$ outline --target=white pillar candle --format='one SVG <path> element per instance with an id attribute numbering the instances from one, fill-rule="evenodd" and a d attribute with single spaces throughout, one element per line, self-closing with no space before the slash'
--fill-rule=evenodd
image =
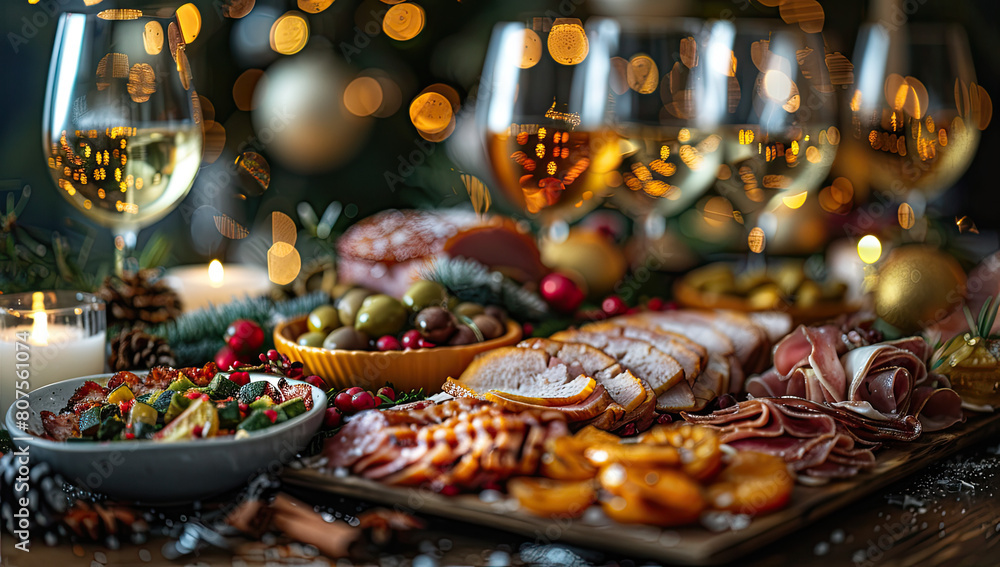
<path id="1" fill-rule="evenodd" d="M 5 416 L 8 407 L 21 395 L 35 389 L 66 379 L 104 372 L 106 339 L 103 326 L 91 335 L 84 328 L 63 324 L 49 323 L 43 304 L 31 314 L 32 323 L 7 327 L 0 330 L 0 406 Z"/>
<path id="2" fill-rule="evenodd" d="M 180 297 L 185 312 L 196 310 L 212 305 L 219 305 L 249 296 L 254 297 L 265 295 L 269 292 L 270 286 L 267 270 L 263 267 L 243 264 L 225 265 L 214 259 L 211 264 L 182 266 L 167 270 L 164 276 L 164 282 L 176 291 Z"/>

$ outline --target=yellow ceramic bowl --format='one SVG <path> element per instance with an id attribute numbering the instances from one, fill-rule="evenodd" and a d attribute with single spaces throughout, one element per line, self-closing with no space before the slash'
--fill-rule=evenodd
<path id="1" fill-rule="evenodd" d="M 334 350 L 297 345 L 296 338 L 307 331 L 307 317 L 303 316 L 278 325 L 274 331 L 274 341 L 277 350 L 294 361 L 302 361 L 307 375 L 314 374 L 320 376 L 333 388 L 343 388 L 358 386 L 368 389 L 377 388 L 391 381 L 397 390 L 422 388 L 428 393 L 437 393 L 447 377 L 458 377 L 478 354 L 496 348 L 510 346 L 518 342 L 522 335 L 520 326 L 515 321 L 508 321 L 506 334 L 498 338 L 468 345 L 440 347 L 402 351 L 370 351 Z"/>

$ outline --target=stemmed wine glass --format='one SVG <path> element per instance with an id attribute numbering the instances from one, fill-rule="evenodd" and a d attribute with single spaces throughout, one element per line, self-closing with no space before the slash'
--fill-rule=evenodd
<path id="1" fill-rule="evenodd" d="M 846 104 L 849 132 L 845 133 L 844 153 L 836 166 L 850 172 L 856 188 L 878 190 L 901 202 L 915 192 L 923 199 L 933 198 L 951 186 L 968 168 L 979 142 L 979 131 L 987 126 L 993 111 L 989 95 L 977 84 L 967 38 L 961 27 L 953 24 L 911 24 L 890 30 L 879 24 L 867 24 L 861 28 L 855 52 L 855 88 Z"/>
<path id="2" fill-rule="evenodd" d="M 727 111 L 722 136 L 725 149 L 725 162 L 718 170 L 716 191 L 729 202 L 748 232 L 771 238 L 779 231 L 775 215 L 802 206 L 810 194 L 816 191 L 829 172 L 841 140 L 841 134 L 836 125 L 837 109 L 834 83 L 840 78 L 831 73 L 831 58 L 826 55 L 822 35 L 804 32 L 779 20 L 737 20 L 732 46 L 732 72 L 728 79 Z M 751 251 L 756 252 L 754 242 L 763 243 L 763 239 L 749 238 Z"/>
<path id="3" fill-rule="evenodd" d="M 605 126 L 602 102 L 594 93 L 604 91 L 610 58 L 608 47 L 610 28 L 584 27 L 579 20 L 570 18 L 534 18 L 530 23 L 501 23 L 494 28 L 479 89 L 477 104 L 477 127 L 484 137 L 487 157 L 496 185 L 510 209 L 549 228 L 577 218 L 600 204 L 607 193 L 607 175 L 617 169 L 620 159 L 618 140 Z M 583 65 L 586 60 L 596 64 Z"/>
<path id="4" fill-rule="evenodd" d="M 50 68 L 44 108 L 43 143 L 49 170 L 62 195 L 84 215 L 115 232 L 116 269 L 119 274 L 136 269 L 133 253 L 138 229 L 165 216 L 188 194 L 201 161 L 202 137 L 200 111 L 178 21 L 134 9 L 107 9 L 95 14 L 65 13 L 60 16 Z"/>
<path id="5" fill-rule="evenodd" d="M 611 72 L 604 91 L 594 98 L 606 103 L 606 118 L 611 129 L 618 137 L 622 158 L 618 176 L 609 181 L 616 189 L 611 199 L 635 220 L 646 237 L 657 238 L 664 227 L 663 218 L 688 208 L 715 180 L 723 154 L 719 127 L 727 112 L 727 80 L 732 71 L 731 58 L 732 25 L 728 22 L 678 18 L 664 20 L 646 19 L 620 19 L 602 25 L 614 26 L 617 32 L 612 42 Z"/>

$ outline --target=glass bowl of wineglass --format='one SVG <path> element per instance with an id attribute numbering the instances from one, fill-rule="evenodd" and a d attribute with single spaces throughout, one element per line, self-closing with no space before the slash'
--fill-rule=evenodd
<path id="1" fill-rule="evenodd" d="M 580 20 L 569 18 L 535 18 L 527 23 L 500 23 L 494 28 L 478 93 L 476 122 L 485 142 L 487 158 L 495 183 L 508 209 L 522 216 L 538 221 L 545 227 L 575 219 L 599 205 L 608 192 L 606 175 L 616 171 L 620 160 L 618 140 L 604 123 L 604 104 L 594 93 L 603 92 L 609 73 L 608 29 L 584 28 Z M 591 59 L 597 64 L 580 65 Z"/>
<path id="2" fill-rule="evenodd" d="M 769 241 L 779 229 L 776 217 L 802 206 L 810 193 L 818 188 L 829 172 L 841 140 L 841 134 L 836 125 L 837 113 L 836 94 L 822 35 L 803 31 L 779 20 L 737 20 L 732 46 L 732 73 L 728 80 L 727 111 L 722 134 L 726 160 L 718 170 L 715 190 L 728 202 L 720 209 L 736 212 L 748 234 L 758 228 Z M 765 239 L 753 239 L 762 244 Z"/>
<path id="3" fill-rule="evenodd" d="M 203 143 L 198 98 L 193 87 L 182 31 L 176 18 L 149 14 L 137 9 L 107 9 L 94 14 L 65 13 L 60 16 L 53 50 L 44 105 L 43 146 L 49 169 L 61 195 L 88 218 L 110 229 L 115 233 L 116 268 L 119 273 L 136 268 L 132 256 L 138 230 L 167 215 L 188 193 L 199 168 Z"/>
<path id="4" fill-rule="evenodd" d="M 892 199 L 903 201 L 916 192 L 925 201 L 934 198 L 950 187 L 967 170 L 979 143 L 980 131 L 988 125 L 992 112 L 991 98 L 977 82 L 965 31 L 956 24 L 908 24 L 892 30 L 878 24 L 867 24 L 860 29 L 855 53 L 855 88 L 846 104 L 848 123 L 843 152 L 836 167 L 851 178 L 862 198 L 870 190 L 881 191 Z"/>
<path id="5" fill-rule="evenodd" d="M 644 227 L 648 237 L 657 237 L 651 226 L 663 226 L 662 218 L 682 211 L 714 183 L 723 155 L 719 126 L 727 113 L 727 85 L 731 71 L 731 44 L 734 31 L 730 22 L 680 18 L 662 19 L 619 19 L 613 21 L 618 27 L 606 93 L 600 98 L 606 102 L 606 117 L 612 131 L 617 136 L 622 157 L 618 175 L 609 181 L 616 188 L 612 200 Z"/>

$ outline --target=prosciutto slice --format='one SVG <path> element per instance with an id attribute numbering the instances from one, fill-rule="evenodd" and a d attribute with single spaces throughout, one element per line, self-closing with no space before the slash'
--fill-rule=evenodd
<path id="1" fill-rule="evenodd" d="M 920 434 L 921 424 L 913 417 L 881 419 L 866 418 L 851 410 L 799 398 L 784 397 L 751 399 L 707 415 L 682 414 L 685 420 L 715 428 L 719 431 L 721 441 L 737 449 L 762 452 L 782 457 L 801 477 L 811 477 L 814 482 L 832 478 L 844 478 L 875 467 L 875 457 L 872 451 L 884 440 L 913 440 Z"/>
<path id="2" fill-rule="evenodd" d="M 800 326 L 776 344 L 773 355 L 774 367 L 746 381 L 746 391 L 754 397 L 772 397 L 791 396 L 832 405 L 876 419 L 914 415 L 920 419 L 925 431 L 934 431 L 948 427 L 965 419 L 960 407 L 960 396 L 948 389 L 934 389 L 930 385 L 926 363 L 932 349 L 922 337 L 907 337 L 892 341 L 869 344 L 874 335 L 855 321 L 845 320 L 814 327 Z M 921 391 L 918 403 L 914 403 L 916 391 Z"/>

